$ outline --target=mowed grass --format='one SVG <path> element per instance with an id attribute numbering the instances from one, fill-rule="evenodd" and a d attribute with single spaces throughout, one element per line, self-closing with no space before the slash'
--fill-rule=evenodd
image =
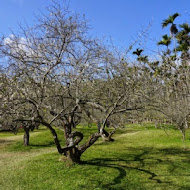
<path id="1" fill-rule="evenodd" d="M 22 136 L 8 137 L 1 134 L 0 139 L 0 189 L 5 190 L 22 190 L 26 189 L 33 190 L 88 190 L 99 190 L 103 189 L 108 190 L 137 190 L 141 189 L 154 190 L 173 190 L 177 189 L 181 190 L 190 189 L 190 131 L 187 131 L 187 140 L 183 143 L 179 132 L 170 127 L 165 131 L 162 129 L 155 129 L 155 127 L 150 125 L 129 125 L 124 129 L 120 129 L 114 136 L 115 142 L 104 142 L 100 139 L 82 155 L 82 163 L 73 165 L 67 161 L 62 160 L 62 156 L 58 154 L 56 149 L 50 132 L 44 128 L 31 133 L 30 147 L 23 147 L 22 142 Z M 78 130 L 85 131 L 85 141 L 88 135 L 97 130 L 93 127 L 89 128 L 78 127 Z M 59 137 L 63 140 L 63 132 L 59 131 Z M 64 141 L 60 142 L 64 145 Z"/>

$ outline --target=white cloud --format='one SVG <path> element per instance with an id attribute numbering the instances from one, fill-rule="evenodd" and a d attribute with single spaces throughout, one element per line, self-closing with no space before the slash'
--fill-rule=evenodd
<path id="1" fill-rule="evenodd" d="M 15 51 L 15 52 L 19 51 L 23 51 L 21 50 L 26 51 L 27 49 L 27 41 L 26 39 L 22 37 L 18 39 L 13 35 L 11 34 L 10 36 L 5 38 L 4 41 L 4 45 L 9 47 L 11 49 Z"/>
<path id="2" fill-rule="evenodd" d="M 17 38 L 13 35 L 11 34 L 10 36 L 5 38 L 4 40 L 4 44 L 5 48 L 8 48 L 11 53 L 17 55 L 22 55 L 23 57 L 28 56 L 26 57 L 30 57 L 36 53 L 30 48 L 30 43 L 27 39 L 23 37 Z"/>

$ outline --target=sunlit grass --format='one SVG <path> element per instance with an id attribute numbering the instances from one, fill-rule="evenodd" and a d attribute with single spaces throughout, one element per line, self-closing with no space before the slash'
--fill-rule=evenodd
<path id="1" fill-rule="evenodd" d="M 57 153 L 50 131 L 44 130 L 38 134 L 31 136 L 31 147 L 27 149 L 22 145 L 22 138 L 5 146 L 3 150 L 0 150 L 0 189 L 6 190 L 19 189 L 27 189 L 34 190 L 38 189 L 47 190 L 59 189 L 68 190 L 99 190 L 103 189 L 118 190 L 159 189 L 167 190 L 170 189 L 190 189 L 190 136 L 188 130 L 186 142 L 183 143 L 179 132 L 171 128 L 167 128 L 167 134 L 161 129 L 157 129 L 152 125 L 127 125 L 126 129 L 121 129 L 114 135 L 115 141 L 110 143 L 99 140 L 89 149 L 82 155 L 82 164 L 78 165 L 73 165 L 67 161 L 61 160 L 62 156 Z M 85 128 L 81 126 L 77 130 L 86 131 L 84 142 L 89 134 L 96 131 L 95 127 L 89 128 Z M 59 132 L 60 139 L 62 138 L 63 132 Z"/>

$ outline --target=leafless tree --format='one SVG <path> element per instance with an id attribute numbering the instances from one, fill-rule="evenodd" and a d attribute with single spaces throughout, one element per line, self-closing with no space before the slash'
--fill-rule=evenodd
<path id="1" fill-rule="evenodd" d="M 141 103 L 137 91 L 140 79 L 135 68 L 130 68 L 120 57 L 116 57 L 113 52 L 109 50 L 97 39 L 90 38 L 87 34 L 88 28 L 85 20 L 80 15 L 71 13 L 67 7 L 63 7 L 55 2 L 49 9 L 48 14 L 38 18 L 38 24 L 32 27 L 21 27 L 21 34 L 14 33 L 7 37 L 2 37 L 0 42 L 2 55 L 6 64 L 6 77 L 2 84 L 6 86 L 2 96 L 3 109 L 5 110 L 4 117 L 9 117 L 10 122 L 15 123 L 21 123 L 25 129 L 24 143 L 28 146 L 29 138 L 29 129 L 34 124 L 41 124 L 47 127 L 51 132 L 59 153 L 65 155 L 73 162 L 80 162 L 81 155 L 85 151 L 101 137 L 105 140 L 113 140 L 111 137 L 119 123 L 122 121 L 121 115 L 127 111 L 140 109 L 137 103 Z M 75 129 L 82 120 L 86 120 L 97 124 L 97 132 L 91 135 L 87 141 L 82 144 L 83 134 Z M 56 131 L 53 126 L 58 126 L 63 129 L 65 137 L 65 147 L 61 147 Z M 110 125 L 115 128 L 110 134 L 106 131 L 105 127 Z M 120 122 L 116 123 L 116 120 Z"/>

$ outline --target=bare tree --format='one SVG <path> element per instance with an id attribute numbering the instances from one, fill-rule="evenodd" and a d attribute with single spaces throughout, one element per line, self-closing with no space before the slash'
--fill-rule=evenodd
<path id="1" fill-rule="evenodd" d="M 25 128 L 24 142 L 27 146 L 29 139 L 29 128 L 34 123 L 42 124 L 48 128 L 51 132 L 59 153 L 64 155 L 73 162 L 80 162 L 80 158 L 83 153 L 101 137 L 105 140 L 109 140 L 114 141 L 111 137 L 117 127 L 123 120 L 122 115 L 128 111 L 141 109 L 141 97 L 139 93 L 142 75 L 138 74 L 138 68 L 129 66 L 127 62 L 120 56 L 116 56 L 113 51 L 108 50 L 98 39 L 94 39 L 87 37 L 88 28 L 85 20 L 80 15 L 71 13 L 67 7 L 61 7 L 59 4 L 55 3 L 50 7 L 48 15 L 44 15 L 38 19 L 38 24 L 32 27 L 27 28 L 21 27 L 21 34 L 13 34 L 8 37 L 2 37 L 0 42 L 1 48 L 1 55 L 4 56 L 6 63 L 7 90 L 3 96 L 3 100 L 6 110 L 5 115 L 12 117 L 11 122 L 22 123 Z M 97 132 L 91 135 L 87 141 L 82 144 L 83 134 L 75 129 L 81 120 L 86 120 L 97 123 Z M 58 126 L 63 129 L 65 137 L 65 147 L 61 147 L 56 131 L 53 126 Z M 105 130 L 106 126 L 111 126 L 115 129 L 110 133 Z"/>

